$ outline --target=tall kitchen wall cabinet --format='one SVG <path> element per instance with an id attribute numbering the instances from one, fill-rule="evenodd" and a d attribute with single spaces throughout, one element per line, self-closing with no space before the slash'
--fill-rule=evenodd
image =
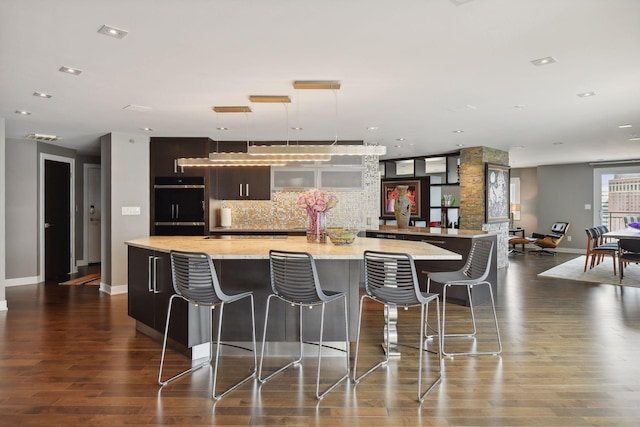
<path id="1" fill-rule="evenodd" d="M 214 168 L 215 172 L 211 174 L 211 188 L 214 189 L 215 198 L 221 200 L 269 200 L 271 196 L 270 180 L 271 176 L 271 171 L 269 166 L 264 167 L 222 167 Z M 237 141 L 223 141 L 212 143 L 212 147 L 219 152 L 246 152 L 247 142 Z"/>
<path id="2" fill-rule="evenodd" d="M 150 235 L 207 235 L 209 228 L 209 183 L 210 168 L 196 167 L 181 168 L 177 166 L 177 158 L 204 158 L 208 157 L 212 141 L 208 138 L 152 137 L 150 141 L 150 202 L 151 208 Z"/>

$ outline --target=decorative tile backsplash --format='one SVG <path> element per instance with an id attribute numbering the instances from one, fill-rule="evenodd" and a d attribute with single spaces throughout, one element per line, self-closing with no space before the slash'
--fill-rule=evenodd
<path id="1" fill-rule="evenodd" d="M 232 228 L 272 228 L 276 229 L 307 228 L 307 215 L 305 210 L 298 207 L 296 203 L 300 193 L 291 191 L 273 191 L 270 200 L 256 201 L 222 200 L 211 204 L 211 223 L 213 227 L 219 226 L 220 208 L 225 207 L 231 208 Z M 354 227 L 364 229 L 377 229 L 380 205 L 380 181 L 378 161 L 378 156 L 365 156 L 364 163 L 365 167 L 362 191 L 336 191 L 338 202 L 336 206 L 327 212 L 326 219 L 326 227 L 341 226 Z"/>

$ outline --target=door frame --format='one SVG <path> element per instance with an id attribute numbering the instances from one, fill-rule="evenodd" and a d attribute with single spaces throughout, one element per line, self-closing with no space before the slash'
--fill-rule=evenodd
<path id="1" fill-rule="evenodd" d="M 45 271 L 45 229 L 44 225 L 45 221 L 44 214 L 45 160 L 50 160 L 63 163 L 68 163 L 70 166 L 70 178 L 69 182 L 70 200 L 70 214 L 69 219 L 70 233 L 70 266 L 69 271 L 73 273 L 77 273 L 77 267 L 75 261 L 75 200 L 75 159 L 67 157 L 45 153 L 40 153 L 39 168 L 39 259 L 39 269 L 38 282 L 44 281 Z"/>
<path id="2" fill-rule="evenodd" d="M 83 210 L 83 251 L 84 257 L 83 264 L 86 265 L 89 263 L 89 257 L 88 259 L 89 249 L 88 233 L 89 229 L 89 219 L 88 213 L 90 207 L 88 203 L 89 195 L 87 183 L 88 181 L 88 169 L 96 169 L 101 170 L 101 164 L 87 163 L 83 165 Z M 100 226 L 102 227 L 102 217 Z"/>

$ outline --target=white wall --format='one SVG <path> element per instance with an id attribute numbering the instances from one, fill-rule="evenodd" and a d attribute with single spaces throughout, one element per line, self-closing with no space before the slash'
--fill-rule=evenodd
<path id="1" fill-rule="evenodd" d="M 112 294 L 127 292 L 127 248 L 124 242 L 128 240 L 149 235 L 150 224 L 149 169 L 149 137 L 134 134 L 112 133 L 110 137 L 110 157 L 108 165 L 102 164 L 103 169 L 109 168 L 108 176 L 102 176 L 110 182 L 110 220 L 104 223 L 110 225 L 109 229 L 102 231 L 110 234 L 108 251 L 111 257 L 103 257 L 103 269 L 110 268 L 109 283 L 103 282 L 103 290 Z M 140 215 L 122 215 L 122 207 L 140 207 Z M 107 213 L 107 204 L 103 204 L 103 212 Z"/>

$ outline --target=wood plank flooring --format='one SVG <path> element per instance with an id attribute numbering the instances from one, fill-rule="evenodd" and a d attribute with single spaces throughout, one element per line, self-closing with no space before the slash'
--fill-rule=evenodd
<path id="1" fill-rule="evenodd" d="M 556 257 L 528 255 L 511 258 L 510 267 L 500 274 L 497 308 L 504 350 L 500 356 L 444 358 L 443 380 L 421 405 L 416 402 L 417 360 L 416 350 L 402 346 L 402 357 L 364 379 L 358 386 L 345 382 L 319 402 L 314 397 L 315 361 L 312 357 L 261 386 L 252 381 L 216 403 L 209 396 L 211 369 L 202 369 L 161 389 L 156 384 L 161 345 L 134 330 L 134 321 L 127 316 L 127 295 L 105 296 L 92 286 L 60 286 L 53 283 L 7 288 L 9 311 L 0 313 L 0 426 L 224 425 L 343 426 L 638 426 L 640 420 L 640 289 L 536 277 L 537 273 L 577 256 L 559 253 Z M 359 369 L 374 363 L 374 358 L 381 357 L 382 311 L 372 303 L 365 312 L 362 352 L 368 355 L 359 362 Z M 419 310 L 399 311 L 400 342 L 417 345 L 419 326 Z M 225 358 L 220 386 L 224 386 L 246 372 L 250 358 L 229 358 Z M 493 345 L 488 305 L 478 308 L 479 328 L 478 348 Z M 448 328 L 466 319 L 468 308 L 448 305 Z M 167 367 L 177 369 L 189 361 L 172 352 Z M 339 372 L 338 358 L 327 363 L 327 382 Z M 436 357 L 429 354 L 424 375 L 432 379 Z"/>

